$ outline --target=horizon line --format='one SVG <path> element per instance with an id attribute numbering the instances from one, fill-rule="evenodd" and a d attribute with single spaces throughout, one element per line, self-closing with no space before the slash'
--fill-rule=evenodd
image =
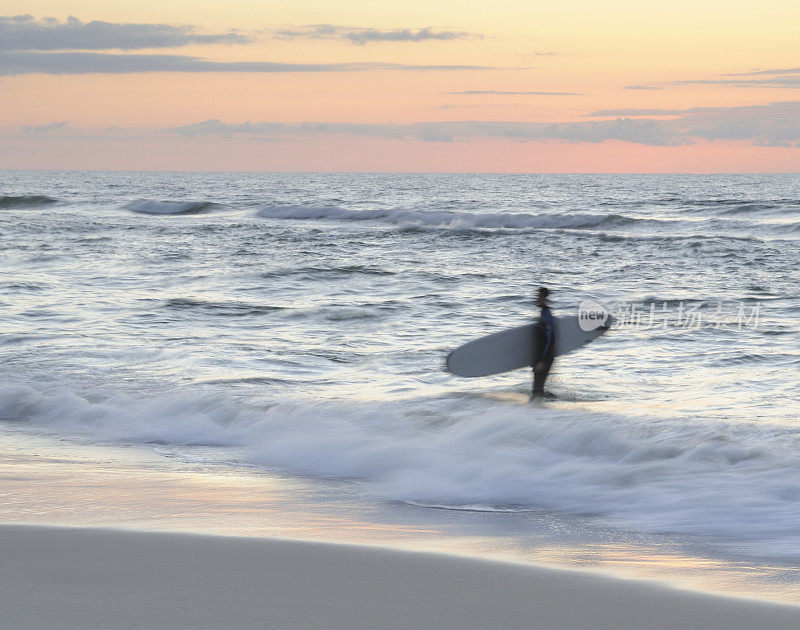
<path id="1" fill-rule="evenodd" d="M 196 173 L 219 174 L 229 173 L 250 174 L 341 174 L 426 175 L 800 175 L 800 170 L 774 171 L 416 171 L 344 170 L 340 171 L 328 170 L 242 170 L 230 169 L 216 170 L 194 169 L 173 170 L 155 169 L 116 169 L 46 168 L 0 168 L 0 172 L 29 172 L 33 173 L 44 172 L 105 173 Z"/>

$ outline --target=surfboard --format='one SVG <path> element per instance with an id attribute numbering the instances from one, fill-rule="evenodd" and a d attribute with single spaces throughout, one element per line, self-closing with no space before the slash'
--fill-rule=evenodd
<path id="1" fill-rule="evenodd" d="M 467 343 L 457 348 L 448 354 L 446 360 L 446 369 L 454 375 L 465 377 L 477 377 L 497 374 L 525 367 L 530 367 L 536 341 L 535 324 L 527 324 L 489 335 Z M 605 333 L 613 323 L 613 319 L 610 315 L 603 326 L 587 331 L 582 329 L 577 316 L 554 317 L 556 332 L 555 356 L 565 355 L 585 345 Z"/>

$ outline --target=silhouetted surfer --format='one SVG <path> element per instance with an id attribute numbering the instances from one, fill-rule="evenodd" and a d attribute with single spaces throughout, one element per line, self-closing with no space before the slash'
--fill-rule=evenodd
<path id="1" fill-rule="evenodd" d="M 541 309 L 540 316 L 535 328 L 537 338 L 531 364 L 533 368 L 533 397 L 540 397 L 544 395 L 544 385 L 549 373 L 554 359 L 555 343 L 555 327 L 554 318 L 548 303 L 549 289 L 542 287 L 538 290 L 537 304 Z"/>

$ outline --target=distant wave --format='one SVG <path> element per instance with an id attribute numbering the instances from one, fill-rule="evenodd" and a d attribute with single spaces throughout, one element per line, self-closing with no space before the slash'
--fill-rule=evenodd
<path id="1" fill-rule="evenodd" d="M 18 196 L 8 195 L 4 195 L 0 197 L 0 209 L 27 208 L 46 206 L 57 203 L 57 200 L 47 196 L 41 195 L 22 195 Z"/>
<path id="2" fill-rule="evenodd" d="M 606 208 L 632 209 L 647 211 L 654 208 L 661 212 L 666 211 L 689 215 L 703 215 L 709 218 L 716 216 L 735 216 L 740 215 L 749 216 L 794 214 L 800 209 L 800 199 L 709 199 L 669 196 L 667 197 L 634 199 L 630 200 L 616 199 L 597 203 L 595 207 Z"/>
<path id="3" fill-rule="evenodd" d="M 492 212 L 466 213 L 433 210 L 427 211 L 392 209 L 351 210 L 336 206 L 275 205 L 262 208 L 257 212 L 260 217 L 272 219 L 355 221 L 371 221 L 387 223 L 393 225 L 422 228 L 440 228 L 456 230 L 491 229 L 508 229 L 521 230 L 528 229 L 589 228 L 601 226 L 623 226 L 644 223 L 664 223 L 669 221 L 632 217 L 619 214 L 578 212 L 572 213 L 541 213 L 537 214 Z"/>
<path id="4" fill-rule="evenodd" d="M 800 231 L 800 223 L 784 223 L 766 222 L 745 218 L 726 218 L 711 216 L 696 220 L 667 217 L 646 217 L 608 212 L 545 212 L 541 213 L 477 212 L 457 212 L 445 210 L 409 210 L 398 208 L 355 210 L 334 206 L 276 205 L 261 208 L 257 213 L 262 218 L 284 220 L 348 222 L 372 222 L 412 230 L 477 231 L 513 231 L 520 232 L 540 230 L 589 230 L 598 233 L 601 238 L 612 240 L 618 235 L 627 240 L 682 240 L 723 238 L 727 240 L 760 241 L 767 237 L 778 238 L 782 237 L 791 238 Z"/>
<path id="5" fill-rule="evenodd" d="M 800 206 L 800 199 L 779 198 L 781 199 L 707 199 L 691 200 L 691 202 L 698 205 L 715 206 L 723 206 L 746 207 L 751 206 L 755 208 L 763 207 L 764 208 L 772 208 L 786 206 Z"/>
<path id="6" fill-rule="evenodd" d="M 137 213 L 157 215 L 177 215 L 198 214 L 208 212 L 219 207 L 217 203 L 202 201 L 164 201 L 144 199 L 130 202 L 125 204 L 124 208 L 129 211 Z"/>
<path id="7" fill-rule="evenodd" d="M 727 206 L 718 212 L 721 215 L 759 214 L 768 211 L 781 209 L 783 207 L 777 204 L 761 203 L 741 203 Z"/>
<path id="8" fill-rule="evenodd" d="M 266 313 L 270 313 L 281 309 L 284 307 L 270 305 L 241 302 L 236 301 L 220 302 L 199 299 L 183 298 L 173 298 L 168 300 L 164 304 L 164 308 L 175 310 L 198 310 L 210 315 L 229 316 L 241 316 L 260 315 Z"/>
<path id="9" fill-rule="evenodd" d="M 630 241 L 639 242 L 662 242 L 666 243 L 675 242 L 685 243 L 690 245 L 696 243 L 708 241 L 721 241 L 726 242 L 730 246 L 730 242 L 743 242 L 762 243 L 768 240 L 750 233 L 740 235 L 727 234 L 711 231 L 707 234 L 693 233 L 687 234 L 628 235 L 600 232 L 595 234 L 601 241 L 612 242 L 626 242 Z M 731 252 L 740 251 L 737 249 L 730 249 Z"/>
<path id="10" fill-rule="evenodd" d="M 347 276 L 359 274 L 370 276 L 388 276 L 397 275 L 396 271 L 381 268 L 377 266 L 372 266 L 352 264 L 353 265 L 344 265 L 292 267 L 285 267 L 263 272 L 260 277 L 267 278 L 283 278 L 293 276 L 303 276 L 311 278 L 315 278 L 329 276 Z"/>

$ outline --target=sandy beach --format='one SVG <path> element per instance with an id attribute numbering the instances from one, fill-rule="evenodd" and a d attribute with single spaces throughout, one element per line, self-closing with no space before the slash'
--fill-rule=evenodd
<path id="1" fill-rule="evenodd" d="M 4 628 L 236 628 L 325 629 L 518 628 L 618 630 L 647 628 L 694 629 L 789 629 L 800 625 L 800 607 L 686 592 L 640 581 L 616 579 L 581 571 L 543 568 L 433 554 L 404 552 L 378 548 L 276 540 L 6 525 L 0 527 L 0 602 Z"/>

